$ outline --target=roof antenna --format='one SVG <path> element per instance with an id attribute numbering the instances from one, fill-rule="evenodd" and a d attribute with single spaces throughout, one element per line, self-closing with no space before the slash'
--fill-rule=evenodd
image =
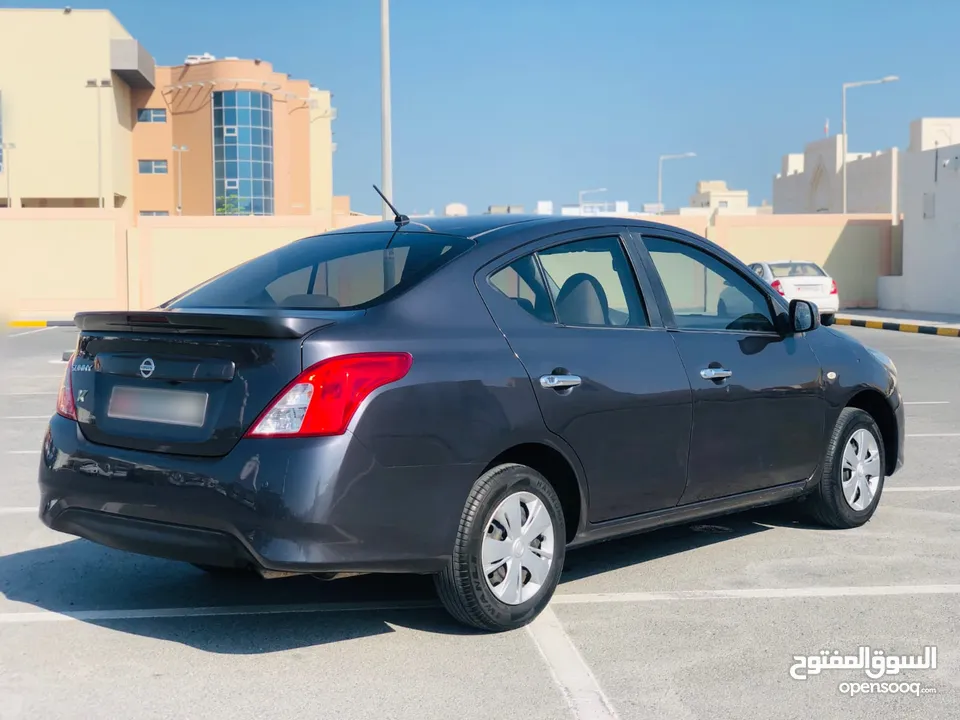
<path id="1" fill-rule="evenodd" d="M 408 224 L 410 221 L 408 217 L 399 213 L 399 212 L 394 206 L 386 197 L 377 186 L 375 183 L 373 187 L 378 194 L 383 200 L 394 214 L 395 216 L 394 221 L 399 227 Z"/>

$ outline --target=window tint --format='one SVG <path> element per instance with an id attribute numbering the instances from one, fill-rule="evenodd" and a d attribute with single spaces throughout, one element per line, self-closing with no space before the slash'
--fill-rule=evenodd
<path id="1" fill-rule="evenodd" d="M 474 245 L 465 238 L 430 233 L 410 232 L 360 233 L 312 237 L 289 244 L 228 271 L 166 303 L 163 307 L 182 308 L 216 307 L 231 308 L 353 309 L 375 305 L 413 286 L 429 274 Z"/>
<path id="2" fill-rule="evenodd" d="M 805 262 L 797 262 L 793 263 L 771 263 L 770 266 L 773 276 L 777 278 L 799 276 L 815 276 L 822 277 L 826 274 L 820 267 L 813 263 Z"/>
<path id="3" fill-rule="evenodd" d="M 555 323 L 556 319 L 549 294 L 545 286 L 534 256 L 530 255 L 519 259 L 490 276 L 490 283 L 505 296 L 515 301 L 521 309 L 539 320 L 550 323 Z"/>
<path id="4" fill-rule="evenodd" d="M 678 327 L 685 329 L 758 331 L 776 331 L 767 297 L 744 277 L 712 255 L 680 242 L 646 236 L 644 241 L 663 284 L 674 313 Z"/>
<path id="5" fill-rule="evenodd" d="M 557 317 L 561 324 L 581 326 L 647 326 L 648 321 L 631 266 L 617 236 L 572 242 L 548 249 L 538 253 L 556 309 Z"/>

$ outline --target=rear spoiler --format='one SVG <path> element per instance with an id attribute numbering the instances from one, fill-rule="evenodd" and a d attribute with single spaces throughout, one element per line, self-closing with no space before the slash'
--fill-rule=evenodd
<path id="1" fill-rule="evenodd" d="M 98 332 L 163 333 L 194 335 L 213 335 L 283 339 L 296 339 L 301 338 L 313 331 L 362 314 L 364 311 L 337 311 L 287 310 L 283 314 L 267 309 L 207 309 L 195 311 L 105 311 L 76 313 L 73 323 L 82 331 Z"/>

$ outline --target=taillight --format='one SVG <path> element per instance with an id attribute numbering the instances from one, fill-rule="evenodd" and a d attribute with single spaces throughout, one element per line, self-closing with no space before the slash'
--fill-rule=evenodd
<path id="1" fill-rule="evenodd" d="M 830 294 L 833 295 L 838 293 L 837 285 L 835 281 L 836 280 L 831 280 L 831 287 Z"/>
<path id="2" fill-rule="evenodd" d="M 770 284 L 781 296 L 785 295 L 781 283 L 777 278 Z"/>
<path id="3" fill-rule="evenodd" d="M 72 382 L 72 370 L 75 354 L 72 354 L 68 361 L 58 394 L 56 411 L 60 415 L 71 420 L 76 420 L 76 408 L 73 395 Z"/>
<path id="4" fill-rule="evenodd" d="M 288 385 L 255 421 L 246 435 L 250 437 L 299 437 L 343 434 L 357 409 L 367 396 L 378 388 L 401 379 L 406 375 L 412 364 L 412 356 L 406 353 L 363 353 L 333 357 L 317 363 L 303 372 Z"/>

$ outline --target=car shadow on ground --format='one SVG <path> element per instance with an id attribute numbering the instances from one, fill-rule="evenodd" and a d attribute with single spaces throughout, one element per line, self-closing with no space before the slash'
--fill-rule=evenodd
<path id="1" fill-rule="evenodd" d="M 264 581 L 257 576 L 214 576 L 184 564 L 115 551 L 84 540 L 74 539 L 57 544 L 0 557 L 0 597 L 45 611 L 73 615 L 77 621 L 132 634 L 176 642 L 208 652 L 231 654 L 256 654 L 298 649 L 391 633 L 400 628 L 440 634 L 467 635 L 476 633 L 456 623 L 440 608 L 430 577 L 406 575 L 371 575 L 324 582 L 308 576 Z M 561 584 L 764 531 L 779 524 L 796 524 L 775 507 L 604 542 L 568 553 Z M 317 604 L 347 606 L 324 612 L 249 612 L 246 608 Z M 137 612 L 159 608 L 174 609 L 167 617 L 130 617 Z M 223 614 L 203 608 L 237 608 L 237 614 Z"/>

